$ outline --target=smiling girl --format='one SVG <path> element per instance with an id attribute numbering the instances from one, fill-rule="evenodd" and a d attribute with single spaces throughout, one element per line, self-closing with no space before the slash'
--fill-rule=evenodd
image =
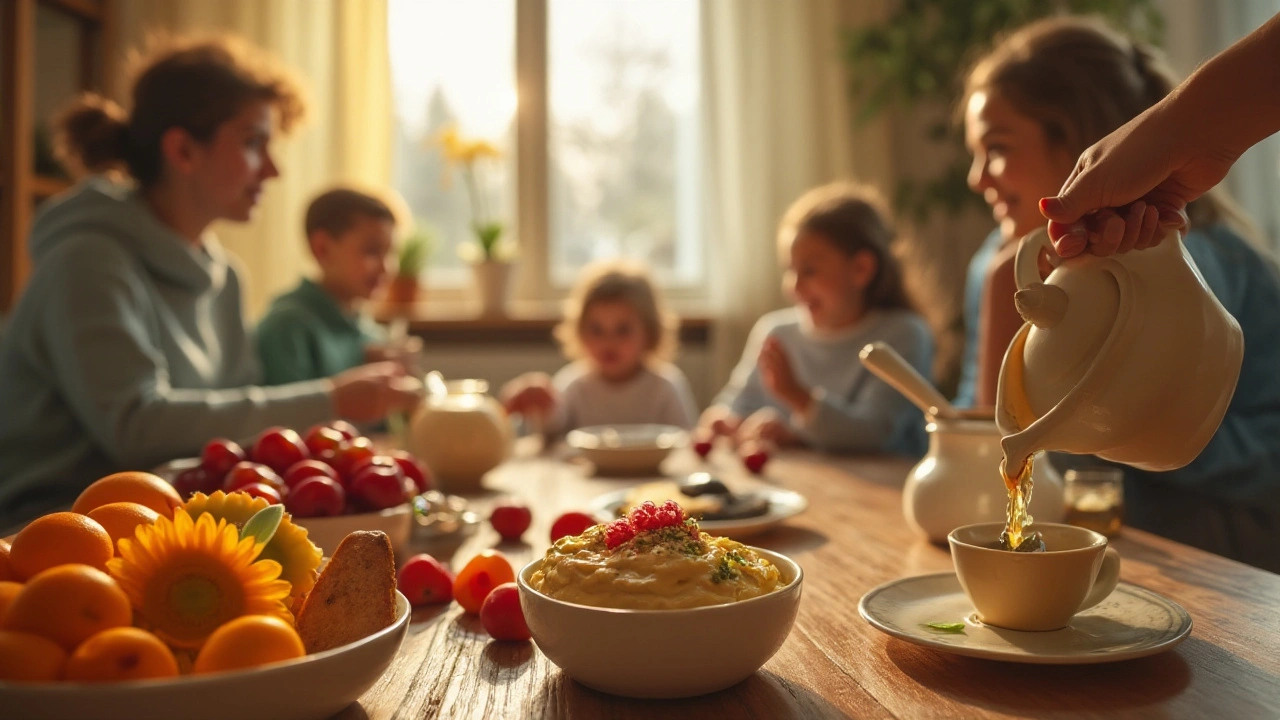
<path id="1" fill-rule="evenodd" d="M 273 425 L 301 427 L 339 417 L 367 422 L 416 402 L 414 389 L 391 364 L 364 366 L 330 378 L 266 389 L 244 318 L 238 268 L 207 228 L 216 221 L 248 222 L 267 182 L 280 175 L 269 150 L 274 128 L 288 130 L 303 114 L 298 89 L 269 60 L 230 40 L 174 41 L 144 58 L 132 87 L 130 112 L 97 96 L 82 97 L 64 115 L 58 126 L 63 156 L 82 171 L 127 173 L 129 184 L 94 175 L 51 203 L 37 217 L 29 239 L 34 272 L 9 322 L 0 355 L 0 527 L 69 503 L 94 479 L 120 469 L 148 469 L 173 458 L 194 455 L 213 437 L 245 438 Z"/>
<path id="2" fill-rule="evenodd" d="M 807 445 L 829 452 L 895 453 L 915 456 L 924 452 L 925 438 L 921 413 L 898 393 L 863 367 L 857 356 L 867 343 L 885 341 L 927 378 L 932 373 L 933 341 L 927 325 L 913 309 L 903 286 L 901 269 L 889 248 L 894 236 L 874 192 L 862 186 L 836 183 L 811 190 L 796 201 L 783 217 L 777 236 L 787 267 L 783 283 L 795 303 L 794 307 L 770 313 L 759 320 L 750 335 L 741 360 L 724 389 L 699 423 L 717 433 L 734 435 L 738 440 Z"/>
<path id="3" fill-rule="evenodd" d="M 1013 261 L 1018 238 L 1046 225 L 1037 205 L 1041 197 L 1056 197 L 1081 152 L 1165 97 L 1176 82 L 1154 51 L 1095 20 L 1061 17 L 1031 23 L 1002 40 L 968 75 L 964 103 L 966 139 L 974 158 L 968 181 L 986 199 L 999 225 L 970 264 L 965 315 L 970 334 L 965 373 L 967 399 L 992 407 L 1003 353 L 1023 321 L 1015 309 Z M 1272 570 L 1280 569 L 1280 546 L 1274 541 L 1280 524 L 1280 364 L 1280 276 L 1274 261 L 1249 243 L 1231 226 L 1248 227 L 1216 189 L 1187 206 L 1190 224 L 1182 241 L 1208 287 L 1240 325 L 1244 336 L 1244 359 L 1236 391 L 1218 431 L 1197 459 L 1180 470 L 1155 474 L 1124 467 L 1126 523 Z M 1129 206 L 1126 225 L 1135 233 L 1160 221 L 1156 209 L 1140 201 Z"/>

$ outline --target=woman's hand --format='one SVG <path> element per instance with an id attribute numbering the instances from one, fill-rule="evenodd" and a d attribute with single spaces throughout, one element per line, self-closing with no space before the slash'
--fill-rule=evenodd
<path id="1" fill-rule="evenodd" d="M 423 390 L 421 382 L 410 376 L 405 375 L 403 368 L 396 363 L 384 362 L 364 365 L 343 372 L 331 378 L 333 388 L 331 395 L 335 413 L 338 417 L 357 423 L 365 423 L 380 420 L 392 413 L 412 410 L 422 398 Z"/>
<path id="2" fill-rule="evenodd" d="M 768 391 L 797 412 L 806 412 L 812 402 L 811 391 L 799 383 L 794 374 L 790 360 L 782 343 L 772 336 L 765 340 L 758 361 L 762 383 Z"/>

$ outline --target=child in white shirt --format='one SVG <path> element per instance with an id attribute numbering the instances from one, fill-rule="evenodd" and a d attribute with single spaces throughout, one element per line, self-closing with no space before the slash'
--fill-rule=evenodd
<path id="1" fill-rule="evenodd" d="M 544 373 L 526 373 L 504 386 L 502 396 L 507 410 L 540 424 L 542 433 L 555 436 L 582 426 L 609 424 L 662 423 L 689 429 L 698 415 L 684 374 L 669 361 L 675 350 L 678 319 L 666 310 L 646 271 L 634 265 L 615 261 L 585 267 L 565 308 L 565 317 L 554 332 L 571 364 L 561 369 L 553 378 Z"/>
<path id="2" fill-rule="evenodd" d="M 860 364 L 859 352 L 868 342 L 885 341 L 925 377 L 930 376 L 934 345 L 929 328 L 912 307 L 903 286 L 901 270 L 889 247 L 894 236 L 873 190 L 850 184 L 833 184 L 811 190 L 796 201 L 784 216 L 779 229 L 779 249 L 789 259 L 784 282 L 795 306 L 767 314 L 754 326 L 741 360 L 729 382 L 699 422 L 706 429 L 744 441 L 807 445 L 826 452 L 887 453 L 920 456 L 926 448 L 923 415 L 907 400 Z"/>

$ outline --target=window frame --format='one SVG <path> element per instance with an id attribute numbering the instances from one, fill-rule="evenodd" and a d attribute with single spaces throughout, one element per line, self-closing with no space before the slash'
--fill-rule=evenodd
<path id="1" fill-rule="evenodd" d="M 550 0 L 515 0 L 515 80 L 517 96 L 515 115 L 515 148 L 512 176 L 515 180 L 515 217 L 512 226 L 517 247 L 510 306 L 516 315 L 557 313 L 570 288 L 553 282 L 550 264 L 550 207 L 549 8 Z M 705 240 L 698 249 L 702 253 L 703 275 L 701 282 L 663 288 L 663 296 L 677 312 L 704 312 L 711 298 L 709 290 L 711 249 Z M 474 296 L 472 284 L 466 280 L 459 286 L 434 287 L 427 276 L 424 280 L 424 293 L 428 307 L 445 308 L 440 314 L 460 314 Z M 705 178 L 699 188 L 698 205 L 705 208 Z M 704 111 L 702 123 L 705 143 L 706 116 Z"/>

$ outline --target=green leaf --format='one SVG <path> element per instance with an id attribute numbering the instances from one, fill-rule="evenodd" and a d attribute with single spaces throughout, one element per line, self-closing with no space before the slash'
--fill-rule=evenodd
<path id="1" fill-rule="evenodd" d="M 965 630 L 966 626 L 964 622 L 933 622 L 923 624 L 924 627 L 939 632 L 951 634 L 965 634 Z"/>
<path id="2" fill-rule="evenodd" d="M 264 545 L 271 540 L 283 518 L 284 512 L 283 505 L 273 504 L 255 513 L 245 524 L 240 534 L 242 540 L 248 537 L 253 536 L 257 542 Z"/>

